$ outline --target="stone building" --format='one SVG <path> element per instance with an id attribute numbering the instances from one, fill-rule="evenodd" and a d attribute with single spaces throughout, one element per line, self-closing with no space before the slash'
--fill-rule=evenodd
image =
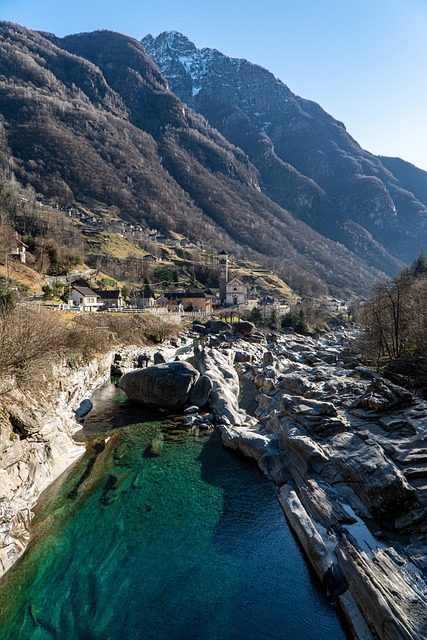
<path id="1" fill-rule="evenodd" d="M 245 304 L 247 300 L 247 287 L 241 280 L 236 277 L 234 277 L 226 283 L 226 304 L 235 306 Z"/>

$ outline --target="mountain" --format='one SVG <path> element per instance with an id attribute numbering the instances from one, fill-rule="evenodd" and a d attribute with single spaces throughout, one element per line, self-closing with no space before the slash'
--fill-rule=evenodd
<path id="1" fill-rule="evenodd" d="M 243 150 L 259 172 L 261 189 L 264 194 L 321 233 L 344 244 L 377 267 L 392 274 L 398 261 L 412 262 L 427 243 L 427 173 L 401 160 L 377 157 L 364 150 L 348 133 L 343 123 L 334 119 L 317 104 L 293 94 L 287 86 L 267 70 L 246 60 L 229 58 L 215 49 L 199 49 L 187 38 L 178 32 L 165 32 L 155 38 L 149 34 L 142 41 L 144 48 L 159 67 L 173 92 L 186 104 L 200 113 L 231 142 Z"/>
<path id="2" fill-rule="evenodd" d="M 0 26 L 0 168 L 4 177 L 10 177 L 65 206 L 91 198 L 112 207 L 126 220 L 164 230 L 180 231 L 190 238 L 259 262 L 275 270 L 292 286 L 309 293 L 334 292 L 366 292 L 384 268 L 380 260 L 368 262 L 340 244 L 325 238 L 270 198 L 260 186 L 261 173 L 245 152 L 227 139 L 202 116 L 188 107 L 170 90 L 164 77 L 137 40 L 115 32 L 101 31 L 58 38 L 52 34 L 31 31 L 17 25 L 3 22 Z M 384 252 L 384 264 L 393 269 L 395 260 Z M 367 246 L 376 246 L 375 240 L 366 232 L 364 239 Z M 320 188 L 312 181 L 312 193 L 320 193 Z M 301 198 L 310 198 L 310 194 L 301 189 Z"/>

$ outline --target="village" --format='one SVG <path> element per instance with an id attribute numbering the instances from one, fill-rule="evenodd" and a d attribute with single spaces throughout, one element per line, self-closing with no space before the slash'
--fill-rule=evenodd
<path id="1" fill-rule="evenodd" d="M 44 306 L 59 311 L 76 313 L 111 312 L 117 313 L 142 312 L 163 317 L 169 321 L 177 323 L 193 318 L 214 315 L 261 320 L 275 324 L 294 308 L 300 309 L 299 305 L 322 309 L 324 314 L 347 313 L 348 302 L 330 296 L 319 298 L 303 298 L 270 269 L 246 259 L 239 259 L 223 250 L 214 248 L 199 240 L 195 244 L 185 237 L 171 231 L 165 233 L 124 220 L 116 208 L 100 208 L 92 203 L 65 208 L 48 198 L 38 198 L 36 215 L 45 219 L 48 225 L 54 220 L 68 224 L 68 229 L 77 230 L 89 248 L 86 262 L 60 272 L 41 260 L 42 281 L 25 295 L 19 294 L 19 304 Z M 4 287 L 5 292 L 18 290 L 12 272 L 17 263 L 30 267 L 34 260 L 30 248 L 24 241 L 27 237 L 16 232 L 9 245 L 4 257 Z"/>
<path id="2" fill-rule="evenodd" d="M 207 316 L 222 309 L 231 308 L 237 313 L 248 312 L 260 305 L 270 315 L 274 309 L 284 312 L 289 308 L 269 295 L 259 299 L 255 290 L 249 288 L 243 280 L 235 276 L 230 277 L 229 268 L 229 255 L 223 250 L 218 257 L 219 288 L 207 287 L 203 289 L 183 289 L 178 282 L 173 291 L 163 291 L 166 283 L 162 281 L 145 286 L 141 289 L 131 289 L 125 297 L 121 288 L 94 291 L 82 278 L 82 272 L 71 273 L 66 276 L 53 277 L 49 279 L 51 286 L 55 286 L 60 282 L 68 286 L 68 301 L 64 304 L 50 304 L 60 310 L 70 310 L 86 312 L 107 311 L 123 312 L 130 311 L 136 312 L 142 311 L 158 315 L 171 314 Z M 89 280 L 94 270 L 89 270 L 86 274 Z M 152 262 L 153 256 L 147 254 L 148 261 Z"/>

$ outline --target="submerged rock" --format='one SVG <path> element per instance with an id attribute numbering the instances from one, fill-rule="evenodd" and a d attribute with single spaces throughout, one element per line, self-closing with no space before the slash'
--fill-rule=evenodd
<path id="1" fill-rule="evenodd" d="M 152 456 L 160 456 L 162 453 L 164 445 L 164 438 L 163 434 L 160 432 L 155 435 L 149 446 L 149 454 Z"/>
<path id="2" fill-rule="evenodd" d="M 93 406 L 92 401 L 89 399 L 83 399 L 78 408 L 75 411 L 75 416 L 78 421 L 81 421 L 91 410 Z"/>

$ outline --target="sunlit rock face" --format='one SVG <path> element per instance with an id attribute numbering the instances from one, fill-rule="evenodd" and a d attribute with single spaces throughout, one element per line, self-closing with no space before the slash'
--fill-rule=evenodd
<path id="1" fill-rule="evenodd" d="M 90 362 L 76 371 L 60 364 L 54 369 L 51 380 L 45 380 L 43 385 L 25 393 L 11 380 L 1 379 L 0 387 L 0 576 L 5 573 L 24 551 L 30 538 L 29 530 L 35 504 L 43 491 L 78 458 L 84 454 L 85 447 L 75 442 L 72 435 L 81 427 L 76 420 L 76 410 L 93 390 L 109 378 L 110 368 L 110 353 Z"/>

